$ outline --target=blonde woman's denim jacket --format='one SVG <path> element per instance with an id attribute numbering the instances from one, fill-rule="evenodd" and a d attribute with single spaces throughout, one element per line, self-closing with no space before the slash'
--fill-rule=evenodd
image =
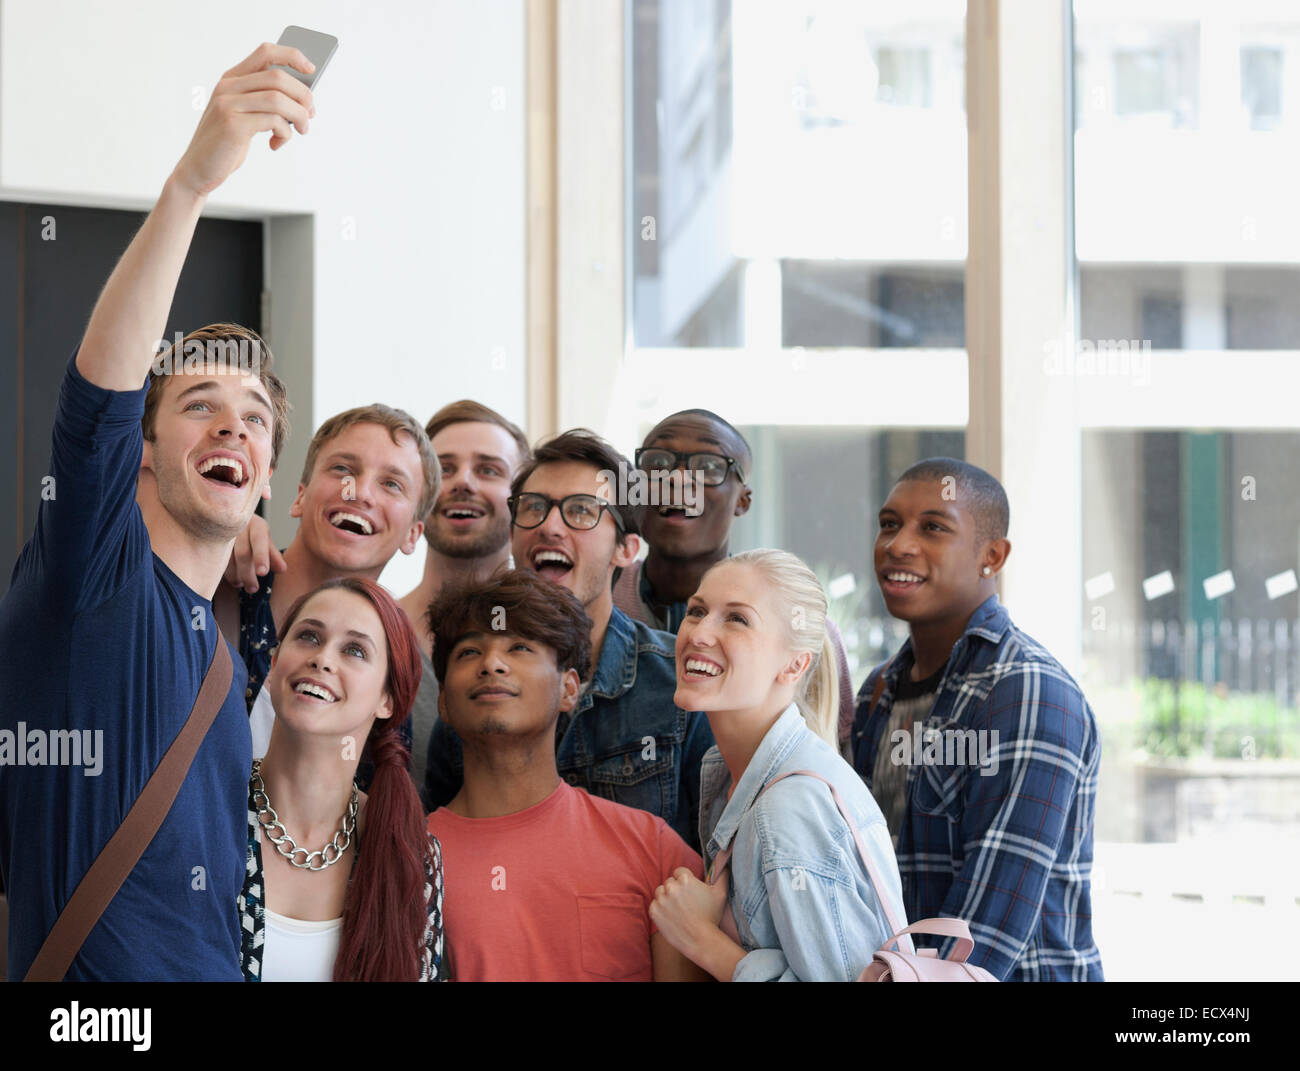
<path id="1" fill-rule="evenodd" d="M 746 955 L 734 970 L 733 981 L 854 981 L 879 947 L 891 935 L 886 918 L 860 859 L 850 831 L 825 784 L 813 777 L 788 777 L 758 797 L 761 788 L 783 773 L 807 768 L 835 784 L 885 882 L 895 917 L 904 920 L 899 874 L 886 822 L 875 800 L 853 769 L 808 727 L 793 703 L 767 732 L 729 800 L 730 773 L 715 745 L 701 761 L 700 836 L 708 866 L 735 839 L 730 865 L 729 901 Z"/>

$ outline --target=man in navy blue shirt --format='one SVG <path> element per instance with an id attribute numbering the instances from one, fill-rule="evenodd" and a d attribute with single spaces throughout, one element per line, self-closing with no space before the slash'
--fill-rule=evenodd
<path id="1" fill-rule="evenodd" d="M 33 536 L 20 555 L 0 611 L 0 852 L 10 905 L 8 977 L 22 979 L 72 892 L 122 820 L 188 717 L 220 637 L 210 605 L 237 536 L 263 496 L 286 431 L 287 401 L 256 335 L 234 325 L 215 325 L 194 334 L 200 354 L 233 356 L 235 349 L 205 346 L 241 340 L 255 365 L 181 360 L 194 352 L 186 345 L 171 352 L 179 368 L 153 358 L 205 198 L 242 164 L 254 133 L 270 130 L 273 151 L 307 129 L 312 97 L 302 84 L 272 63 L 312 70 L 299 50 L 267 44 L 222 77 L 183 157 L 164 185 L 159 201 L 108 280 L 62 386 L 53 432 L 52 459 Z M 250 743 L 243 697 L 246 676 L 236 657 L 231 687 L 161 828 L 90 934 L 66 975 L 68 981 L 241 979 L 236 905 L 244 871 Z M 48 745 L 71 734 L 83 741 L 83 755 Z M 74 762 L 93 750 L 95 765 Z"/>

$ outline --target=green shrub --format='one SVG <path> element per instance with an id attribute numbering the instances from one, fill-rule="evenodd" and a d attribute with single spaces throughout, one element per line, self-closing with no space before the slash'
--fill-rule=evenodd
<path id="1" fill-rule="evenodd" d="M 1300 758 L 1300 710 L 1280 704 L 1272 694 L 1230 693 L 1221 685 L 1208 687 L 1202 683 L 1148 678 L 1141 683 L 1141 706 L 1136 743 L 1154 757 L 1188 757 L 1241 758 L 1252 752 L 1255 758 Z"/>

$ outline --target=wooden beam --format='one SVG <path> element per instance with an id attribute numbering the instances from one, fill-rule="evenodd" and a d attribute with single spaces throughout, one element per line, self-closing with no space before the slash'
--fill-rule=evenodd
<path id="1" fill-rule="evenodd" d="M 526 154 L 526 411 L 527 433 L 532 441 L 554 434 L 558 430 L 557 349 L 557 80 L 557 0 L 526 0 L 526 82 L 527 106 Z"/>

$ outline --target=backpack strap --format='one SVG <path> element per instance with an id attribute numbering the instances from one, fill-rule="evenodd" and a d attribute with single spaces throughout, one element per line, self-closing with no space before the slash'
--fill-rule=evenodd
<path id="1" fill-rule="evenodd" d="M 879 701 L 884 689 L 884 676 L 889 664 L 886 664 L 877 677 L 874 685 L 870 703 L 868 707 L 868 718 Z"/>
<path id="2" fill-rule="evenodd" d="M 822 782 L 829 788 L 836 806 L 851 831 L 858 853 L 885 917 L 890 933 L 894 935 L 889 943 L 895 942 L 907 925 L 906 919 L 900 919 L 891 906 L 889 899 L 882 892 L 887 886 L 867 849 L 861 834 L 834 784 L 822 775 L 809 770 L 795 770 L 782 774 L 768 782 L 755 797 L 755 805 L 759 797 L 774 785 L 788 777 L 800 775 L 812 777 Z M 731 844 L 717 855 L 709 871 L 709 884 L 715 883 L 729 863 L 735 841 L 734 834 Z"/>
<path id="3" fill-rule="evenodd" d="M 233 665 L 225 639 L 218 630 L 213 657 L 188 718 L 115 833 L 103 847 L 65 905 L 26 974 L 24 981 L 62 981 L 85 941 L 157 833 L 170 810 L 200 746 L 226 698 L 233 676 Z"/>
<path id="4" fill-rule="evenodd" d="M 886 675 L 899 657 L 899 652 L 897 652 L 880 665 L 873 687 L 870 703 L 867 709 L 868 718 L 873 713 L 883 693 Z"/>
<path id="5" fill-rule="evenodd" d="M 887 659 L 878 669 L 870 698 L 865 714 L 862 718 L 862 729 L 857 729 L 858 719 L 856 715 L 853 722 L 854 731 L 844 742 L 841 751 L 841 755 L 851 766 L 855 765 L 856 744 L 865 730 L 866 725 L 879 702 L 884 689 L 884 680 L 885 674 L 892 664 L 893 659 Z"/>

